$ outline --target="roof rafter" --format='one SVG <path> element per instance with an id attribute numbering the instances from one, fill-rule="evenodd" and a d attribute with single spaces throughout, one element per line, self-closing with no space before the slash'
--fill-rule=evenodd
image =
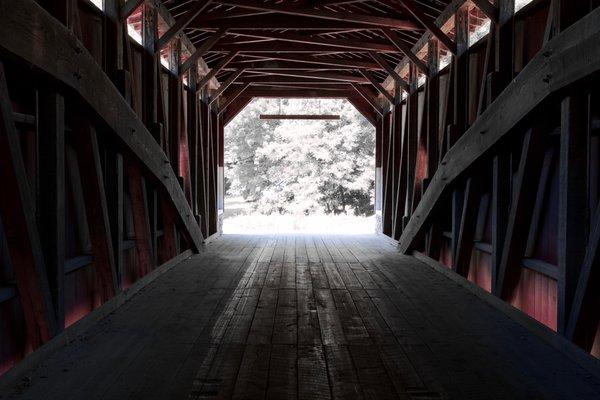
<path id="1" fill-rule="evenodd" d="M 452 40 L 432 21 L 426 16 L 418 5 L 412 0 L 380 0 L 392 7 L 396 8 L 400 7 L 405 9 L 424 27 L 434 36 L 447 47 L 448 50 L 454 54 L 456 54 L 456 43 Z"/>
<path id="2" fill-rule="evenodd" d="M 305 16 L 322 19 L 333 20 L 340 20 L 352 22 L 360 24 L 373 24 L 398 29 L 413 29 L 417 27 L 412 21 L 406 20 L 401 20 L 392 18 L 344 12 L 332 12 L 307 8 L 283 6 L 274 4 L 269 4 L 240 0 L 215 0 L 215 2 L 220 4 L 257 10 L 266 11 L 271 11 L 283 14 L 299 16 Z"/>
<path id="3" fill-rule="evenodd" d="M 220 61 L 218 65 L 211 69 L 202 79 L 197 86 L 196 91 L 201 91 L 211 79 L 216 76 L 216 74 L 222 70 L 237 54 L 235 51 L 228 54 Z"/>
<path id="4" fill-rule="evenodd" d="M 330 38 L 310 37 L 294 34 L 290 34 L 286 33 L 282 34 L 274 33 L 236 33 L 241 36 L 264 39 L 274 39 L 287 42 L 309 44 L 337 47 L 354 50 L 364 50 L 388 52 L 395 51 L 395 47 L 386 43 L 372 42 L 367 42 L 355 40 L 336 39 Z"/>
<path id="5" fill-rule="evenodd" d="M 382 32 L 397 49 L 408 57 L 413 64 L 420 70 L 424 73 L 428 73 L 428 69 L 425 63 L 417 57 L 417 55 L 405 44 L 402 41 L 394 32 L 388 29 L 381 29 Z"/>
<path id="6" fill-rule="evenodd" d="M 217 114 L 221 114 L 233 101 L 237 98 L 250 86 L 251 86 L 251 83 L 245 83 L 241 86 L 237 87 L 232 91 L 225 96 L 223 102 L 220 103 L 218 108 L 217 110 Z"/>
<path id="7" fill-rule="evenodd" d="M 376 98 L 372 95 L 364 88 L 359 85 L 352 83 L 351 85 L 359 95 L 363 97 L 366 102 L 368 102 L 371 107 L 374 108 L 377 113 L 382 116 L 384 114 L 383 113 L 379 104 L 378 103 Z"/>
<path id="8" fill-rule="evenodd" d="M 207 52 L 226 34 L 227 30 L 225 29 L 220 29 L 211 37 L 207 40 L 183 63 L 180 68 L 181 73 L 185 72 L 193 65 Z"/>
<path id="9" fill-rule="evenodd" d="M 394 103 L 394 98 L 368 71 L 360 70 L 361 74 L 370 81 L 370 82 L 377 90 L 389 103 L 393 105 Z"/>
<path id="10" fill-rule="evenodd" d="M 304 72 L 282 71 L 268 71 L 267 74 L 269 75 L 284 76 L 302 78 L 313 78 L 317 80 L 334 81 L 338 81 L 346 83 L 370 83 L 366 78 L 353 75 L 349 74 L 337 74 L 318 72 L 310 72 L 308 71 Z"/>
<path id="11" fill-rule="evenodd" d="M 408 84 L 395 70 L 382 56 L 375 52 L 369 52 L 369 54 L 376 62 L 378 64 L 393 78 L 395 82 L 402 86 L 406 90 L 408 90 L 409 86 Z"/>
<path id="12" fill-rule="evenodd" d="M 159 51 L 163 48 L 177 35 L 184 29 L 185 29 L 194 18 L 209 6 L 212 2 L 212 0 L 206 0 L 202 1 L 198 1 L 195 6 L 188 11 L 181 17 L 176 20 L 175 24 L 166 31 L 159 39 L 156 45 L 155 52 Z"/>
<path id="13" fill-rule="evenodd" d="M 374 69 L 380 69 L 385 67 L 379 68 L 377 63 L 374 63 L 366 61 L 361 61 L 349 59 L 344 59 L 328 57 L 300 57 L 288 56 L 277 54 L 266 56 L 256 56 L 266 61 L 265 59 L 272 60 L 295 62 L 318 65 L 327 65 L 337 67 L 355 68 Z M 255 60 L 250 61 L 242 61 L 245 62 L 254 62 Z"/>
<path id="14" fill-rule="evenodd" d="M 208 104 L 212 104 L 227 88 L 245 72 L 245 68 L 240 68 L 242 69 L 238 69 L 231 74 L 225 82 L 221 83 L 221 84 L 217 90 L 213 93 L 212 94 Z"/>

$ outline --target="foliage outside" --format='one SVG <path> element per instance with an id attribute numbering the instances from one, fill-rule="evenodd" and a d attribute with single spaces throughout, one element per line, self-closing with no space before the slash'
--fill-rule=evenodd
<path id="1" fill-rule="evenodd" d="M 346 100 L 291 99 L 255 99 L 226 127 L 225 140 L 226 196 L 231 197 L 241 197 L 250 204 L 252 211 L 265 215 L 276 214 L 310 215 L 318 214 L 368 216 L 373 214 L 375 165 L 374 160 L 375 134 L 372 125 Z M 260 120 L 260 114 L 307 114 L 311 113 L 340 114 L 340 120 Z"/>

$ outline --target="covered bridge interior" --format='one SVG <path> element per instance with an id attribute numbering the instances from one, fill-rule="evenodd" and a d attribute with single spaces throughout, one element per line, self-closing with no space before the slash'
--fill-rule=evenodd
<path id="1" fill-rule="evenodd" d="M 599 399 L 600 391 L 600 10 L 595 0 L 0 0 L 0 399 L 204 399 L 208 398 L 271 399 Z M 347 99 L 375 128 L 377 236 L 286 235 L 222 235 L 224 127 L 256 97 Z"/>

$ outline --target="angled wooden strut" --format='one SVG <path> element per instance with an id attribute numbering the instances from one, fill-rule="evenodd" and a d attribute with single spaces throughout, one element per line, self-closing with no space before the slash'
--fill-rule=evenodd
<path id="1" fill-rule="evenodd" d="M 364 98 L 365 101 L 369 103 L 370 106 L 374 108 L 376 112 L 380 115 L 384 115 L 379 104 L 378 103 L 376 98 L 368 92 L 365 88 L 361 87 L 361 85 L 355 83 L 351 83 L 351 85 L 360 96 Z"/>
<path id="2" fill-rule="evenodd" d="M 553 40 L 551 54 L 542 50 L 529 61 L 528 65 L 497 97 L 494 102 L 470 127 L 453 147 L 446 153 L 444 162 L 439 166 L 413 216 L 399 241 L 399 249 L 404 252 L 411 250 L 423 233 L 423 227 L 432 214 L 436 205 L 444 194 L 448 194 L 451 183 L 497 144 L 504 137 L 509 134 L 520 121 L 550 98 L 552 94 L 581 79 L 599 70 L 600 48 L 596 45 L 600 39 L 600 9 L 595 9 Z M 545 79 L 547 83 L 542 87 L 537 83 Z M 515 97 L 520 98 L 519 102 L 514 101 Z"/>
<path id="3" fill-rule="evenodd" d="M 136 249 L 138 269 L 140 276 L 144 276 L 152 270 L 152 247 L 150 233 L 150 225 L 148 205 L 146 198 L 146 189 L 144 180 L 139 166 L 136 163 L 130 162 L 125 165 L 130 199 L 131 200 Z"/>
<path id="4" fill-rule="evenodd" d="M 398 51 L 402 53 L 409 58 L 412 63 L 423 73 L 427 73 L 428 71 L 427 65 L 421 60 L 417 56 L 410 48 L 408 45 L 404 44 L 400 38 L 390 29 L 380 29 L 384 35 L 394 46 Z"/>
<path id="5" fill-rule="evenodd" d="M 76 117 L 74 129 L 76 133 L 74 137 L 82 183 L 87 218 L 89 225 L 89 232 L 92 245 L 92 265 L 95 271 L 102 300 L 106 301 L 115 296 L 117 289 L 117 281 L 110 223 L 104 185 L 104 181 L 96 133 L 87 121 Z"/>
<path id="6" fill-rule="evenodd" d="M 199 227 L 171 166 L 167 163 L 164 153 L 148 130 L 92 56 L 78 40 L 71 35 L 65 27 L 53 18 L 32 0 L 22 0 L 17 3 L 6 0 L 0 0 L 0 13 L 9 11 L 15 16 L 0 26 L 0 47 L 27 62 L 34 65 L 77 93 L 86 110 L 94 114 L 103 121 L 110 130 L 109 134 L 116 136 L 127 151 L 143 164 L 146 172 L 157 184 L 160 190 L 166 191 L 176 208 L 179 219 L 191 238 L 194 250 L 201 248 L 203 239 Z M 58 63 L 51 60 L 62 59 L 66 62 Z M 37 46 L 31 46 L 31 40 L 36 40 Z M 45 48 L 44 52 L 37 51 L 36 48 Z M 41 26 L 46 34 L 40 34 Z"/>
<path id="7" fill-rule="evenodd" d="M 26 323 L 28 344 L 34 348 L 47 341 L 56 333 L 55 315 L 49 290 L 43 253 L 36 222 L 36 216 L 33 206 L 33 199 L 23 161 L 18 135 L 12 117 L 12 110 L 3 66 L 0 62 L 0 179 L 3 188 L 0 197 L 0 215 L 6 235 L 11 263 L 14 270 L 18 292 Z"/>

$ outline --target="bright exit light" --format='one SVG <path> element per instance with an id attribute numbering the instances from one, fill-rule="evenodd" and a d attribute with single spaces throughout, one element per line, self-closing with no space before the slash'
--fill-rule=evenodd
<path id="1" fill-rule="evenodd" d="M 223 233 L 242 233 L 265 234 L 288 233 L 342 234 L 366 234 L 375 233 L 376 224 L 375 209 L 375 129 L 347 100 L 337 99 L 254 99 L 225 129 L 224 148 L 225 148 Z"/>

